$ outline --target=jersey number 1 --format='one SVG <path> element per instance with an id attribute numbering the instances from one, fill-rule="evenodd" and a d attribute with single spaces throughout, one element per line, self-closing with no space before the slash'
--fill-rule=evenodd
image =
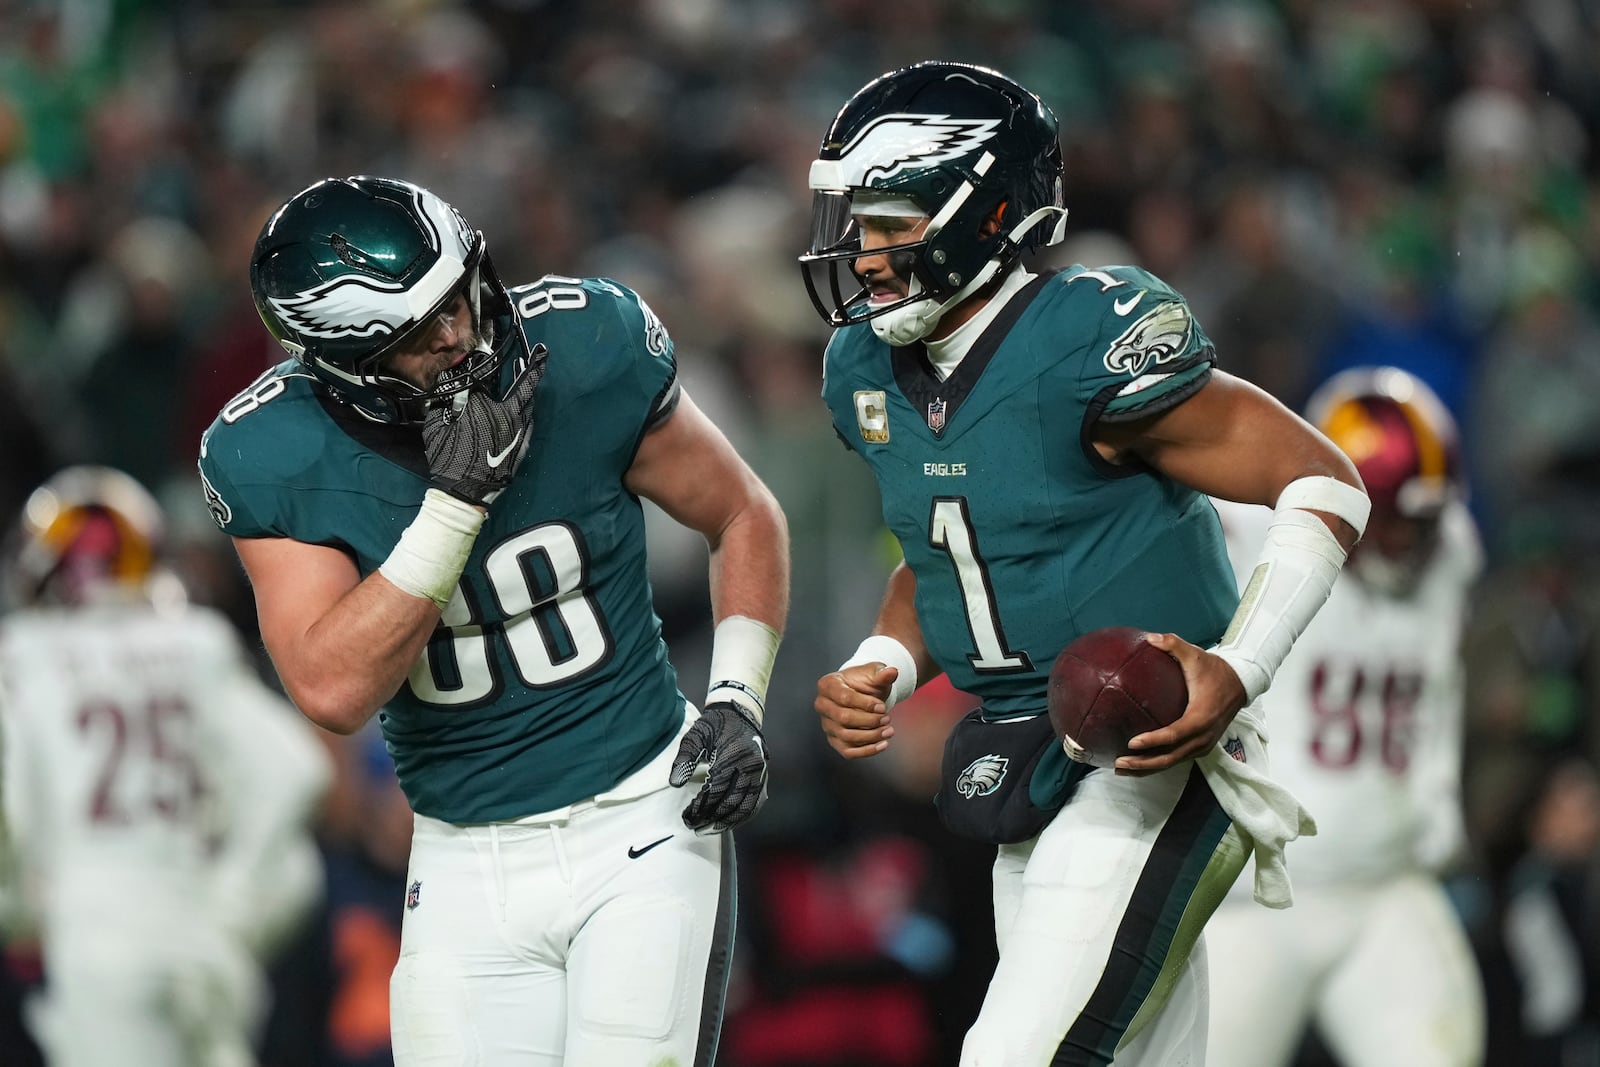
<path id="1" fill-rule="evenodd" d="M 977 650 L 967 656 L 973 671 L 981 673 L 1032 672 L 1033 666 L 1026 652 L 1010 650 L 999 620 L 993 587 L 985 564 L 978 552 L 965 497 L 950 497 L 934 499 L 929 524 L 929 544 L 950 556 L 956 571 L 968 626 Z"/>

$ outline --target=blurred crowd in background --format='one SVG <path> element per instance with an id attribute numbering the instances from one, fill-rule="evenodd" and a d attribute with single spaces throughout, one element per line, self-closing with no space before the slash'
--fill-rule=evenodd
<path id="1" fill-rule="evenodd" d="M 987 854 L 942 832 L 930 804 L 945 729 L 969 705 L 937 682 L 897 713 L 897 742 L 881 760 L 847 764 L 827 750 L 810 707 L 816 677 L 847 655 L 869 624 L 896 549 L 882 532 L 871 475 L 836 443 L 818 396 L 825 330 L 806 299 L 794 258 L 807 239 L 807 166 L 837 107 L 873 74 L 929 57 L 996 66 L 1038 92 L 1061 118 L 1071 237 L 1049 264 L 1137 262 L 1184 292 L 1229 369 L 1297 408 L 1328 373 L 1357 364 L 1400 365 L 1430 382 L 1460 421 L 1471 499 L 1490 557 L 1468 630 L 1467 812 L 1474 853 L 1452 880 L 1491 997 L 1491 1064 L 1600 1063 L 1600 256 L 1600 5 L 1591 0 L 550 0 L 255 2 L 249 0 L 0 0 L 0 515 L 64 463 L 122 467 L 158 493 L 174 522 L 176 565 L 195 600 L 221 607 L 257 649 L 252 601 L 231 548 L 208 520 L 194 467 L 200 433 L 224 402 L 282 356 L 260 325 L 247 288 L 248 251 L 271 208 L 317 178 L 355 173 L 393 174 L 433 188 L 479 226 L 508 285 L 548 274 L 613 276 L 643 294 L 674 334 L 684 383 L 742 450 L 787 509 L 794 538 L 794 608 L 769 699 L 772 802 L 740 836 L 743 919 L 723 1064 L 951 1064 L 993 964 Z M 269 1064 L 350 1066 L 387 1063 L 387 980 L 397 946 L 410 820 L 380 740 L 327 738 L 342 768 L 320 825 L 330 875 L 324 912 L 278 965 L 278 1007 L 266 1038 Z M 662 526 L 650 545 L 658 604 L 687 695 L 703 692 L 709 626 L 704 545 Z"/>

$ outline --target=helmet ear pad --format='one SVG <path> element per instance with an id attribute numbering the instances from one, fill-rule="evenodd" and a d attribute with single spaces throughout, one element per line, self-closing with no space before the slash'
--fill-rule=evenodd
<path id="1" fill-rule="evenodd" d="M 981 174 L 963 160 L 946 163 L 931 171 L 912 176 L 903 186 L 903 194 L 919 205 L 931 220 L 918 251 L 914 272 L 933 299 L 943 300 L 967 285 L 993 261 L 1003 271 L 1026 249 L 1043 243 L 1044 234 L 1037 225 L 1017 239 L 1009 231 L 1025 214 L 1013 209 L 1035 166 L 1031 160 L 1008 167 L 997 163 Z M 1054 188 L 1046 204 L 1057 199 Z M 873 185 L 871 192 L 882 192 L 885 188 Z"/>
<path id="2" fill-rule="evenodd" d="M 1011 243 L 1002 222 L 1011 201 L 1007 190 L 1001 183 L 963 181 L 954 194 L 960 201 L 947 200 L 941 205 L 931 205 L 933 217 L 918 264 L 924 287 L 937 299 L 943 299 L 966 285 L 992 260 L 999 259 L 1002 269 L 1016 258 L 1021 249 Z"/>

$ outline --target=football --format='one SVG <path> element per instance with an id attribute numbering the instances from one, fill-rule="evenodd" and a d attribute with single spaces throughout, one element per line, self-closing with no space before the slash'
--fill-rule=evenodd
<path id="1" fill-rule="evenodd" d="M 1126 742 L 1138 734 L 1168 725 L 1181 717 L 1189 701 L 1182 669 L 1177 660 L 1145 640 L 1146 630 L 1119 626 L 1093 630 L 1078 637 L 1056 658 L 1049 677 L 1048 710 L 1055 731 L 1071 759 L 1099 767 L 1109 767 L 1127 751 Z"/>

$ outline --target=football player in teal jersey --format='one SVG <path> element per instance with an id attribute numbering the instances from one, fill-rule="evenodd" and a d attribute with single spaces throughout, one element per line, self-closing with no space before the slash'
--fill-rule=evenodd
<path id="1" fill-rule="evenodd" d="M 871 633 L 838 669 L 818 678 L 815 706 L 831 746 L 846 758 L 873 757 L 893 742 L 892 707 L 937 672 L 983 700 L 980 713 L 958 725 L 947 742 L 939 811 L 951 829 L 997 844 L 993 881 L 999 964 L 961 1054 L 961 1065 L 1201 1064 L 1206 1056 L 1206 972 L 1201 928 L 1252 850 L 1257 860 L 1256 899 L 1276 907 L 1291 900 L 1282 846 L 1315 826 L 1296 800 L 1267 776 L 1260 724 L 1249 709 L 1296 636 L 1321 605 L 1365 522 L 1369 504 L 1351 462 L 1308 424 L 1260 390 L 1215 368 L 1214 348 L 1179 293 L 1137 266 L 1073 267 L 1033 274 L 1020 255 L 1063 238 L 1063 166 L 1055 117 L 1036 95 L 993 69 L 931 61 L 884 74 L 853 95 L 832 123 L 809 174 L 814 196 L 812 243 L 801 261 L 809 294 L 835 332 L 826 352 L 823 394 L 839 436 L 876 474 L 884 518 L 903 551 Z M 1058 653 L 1080 633 L 1110 625 L 1140 626 L 1183 667 L 1190 703 L 1176 724 L 1139 735 L 1113 771 L 1071 762 L 1046 717 L 1049 672 Z M 1209 495 L 1273 506 L 1273 531 L 1241 599 Z"/>
<path id="2" fill-rule="evenodd" d="M 609 280 L 555 277 L 507 289 L 494 271 L 481 233 L 434 193 L 401 180 L 360 176 L 319 181 L 289 199 L 265 224 L 252 255 L 251 284 L 263 322 L 289 355 L 228 403 L 202 439 L 200 467 L 213 517 L 233 541 L 254 588 L 262 636 L 287 691 L 308 719 L 340 734 L 356 731 L 376 713 L 415 817 L 400 957 L 391 981 L 391 1026 L 396 1064 L 710 1063 L 715 1055 L 733 935 L 733 844 L 723 832 L 751 817 L 766 797 L 767 766 L 761 731 L 764 696 L 788 606 L 788 529 L 775 499 L 679 386 L 669 333 L 638 295 Z M 715 625 L 710 688 L 699 711 L 680 692 L 650 599 L 642 498 L 707 538 Z"/>

